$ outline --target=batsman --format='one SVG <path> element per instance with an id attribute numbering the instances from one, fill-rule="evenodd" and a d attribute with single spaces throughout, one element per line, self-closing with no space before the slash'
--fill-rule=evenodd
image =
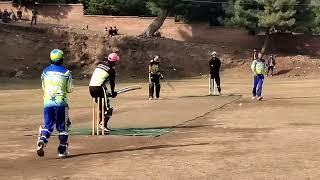
<path id="1" fill-rule="evenodd" d="M 161 73 L 160 74 L 159 65 L 160 61 L 159 60 L 159 56 L 155 56 L 154 59 L 151 60 L 149 66 L 149 100 L 153 100 L 154 98 L 154 92 L 155 90 L 155 95 L 157 99 L 160 99 L 160 90 L 161 88 L 160 79 L 163 79 L 163 77 Z"/>
<path id="2" fill-rule="evenodd" d="M 44 148 L 48 141 L 53 130 L 55 126 L 59 133 L 59 137 L 60 143 L 58 147 L 58 157 L 61 158 L 67 157 L 69 153 L 67 149 L 68 147 L 68 137 L 69 127 L 71 123 L 68 116 L 68 110 L 67 93 L 70 93 L 72 90 L 72 78 L 71 73 L 69 70 L 62 66 L 64 58 L 63 55 L 63 51 L 57 49 L 53 49 L 50 54 L 50 61 L 51 65 L 44 69 L 41 77 L 42 83 L 42 87 L 44 94 L 44 125 L 40 127 L 39 131 L 40 135 L 37 144 L 37 153 L 40 157 L 44 156 Z"/>
<path id="3" fill-rule="evenodd" d="M 100 102 L 102 102 L 101 99 L 104 98 L 106 103 L 106 104 L 102 105 L 101 103 L 99 109 L 101 110 L 103 107 L 105 112 L 104 117 L 104 124 L 102 124 L 102 120 L 100 120 L 100 128 L 103 129 L 106 133 L 110 132 L 110 128 L 108 126 L 108 121 L 109 121 L 111 117 L 113 112 L 113 108 L 110 106 L 110 102 L 109 97 L 115 98 L 117 96 L 117 92 L 115 90 L 115 83 L 116 73 L 115 68 L 116 62 L 120 60 L 119 56 L 115 53 L 111 53 L 105 58 L 103 62 L 99 63 L 98 65 L 95 69 L 92 75 L 89 86 L 89 90 L 90 94 L 95 99 L 96 103 L 99 97 L 100 99 Z M 107 86 L 109 85 L 110 87 L 110 92 Z"/>
<path id="4" fill-rule="evenodd" d="M 209 88 L 209 95 L 214 95 L 214 81 L 216 82 L 217 88 L 219 95 L 221 95 L 220 77 L 220 72 L 221 62 L 219 58 L 218 59 L 217 54 L 214 50 L 211 54 L 212 56 L 211 60 L 209 61 L 210 71 Z"/>

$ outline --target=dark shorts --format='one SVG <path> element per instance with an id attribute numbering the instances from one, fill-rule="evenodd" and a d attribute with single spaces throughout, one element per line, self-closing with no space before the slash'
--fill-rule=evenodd
<path id="1" fill-rule="evenodd" d="M 104 95 L 103 88 L 100 86 L 89 86 L 89 90 L 90 94 L 92 97 L 93 98 L 100 97 L 104 97 Z"/>
<path id="2" fill-rule="evenodd" d="M 160 75 L 158 74 L 150 74 L 150 80 L 151 82 L 149 83 L 155 83 L 156 85 L 160 84 Z"/>

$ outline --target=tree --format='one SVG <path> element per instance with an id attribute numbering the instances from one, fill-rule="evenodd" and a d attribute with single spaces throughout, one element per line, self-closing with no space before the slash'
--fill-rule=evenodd
<path id="1" fill-rule="evenodd" d="M 320 0 L 311 0 L 310 8 L 313 16 L 314 17 L 312 22 L 313 24 L 312 28 L 312 32 L 319 34 L 320 32 Z"/>
<path id="2" fill-rule="evenodd" d="M 293 26 L 293 30 L 297 32 L 299 32 L 310 33 L 312 30 L 313 29 L 315 16 L 312 11 L 312 5 L 310 4 L 310 0 L 297 0 L 296 11 L 294 18 L 295 18 L 295 25 Z"/>
<path id="3" fill-rule="evenodd" d="M 97 15 L 97 14 L 102 15 L 140 15 L 146 13 L 147 13 L 146 4 L 146 0 L 81 0 L 87 13 Z"/>
<path id="4" fill-rule="evenodd" d="M 152 37 L 156 31 L 158 31 L 163 24 L 165 20 L 168 15 L 178 15 L 182 17 L 184 21 L 208 21 L 209 18 L 211 25 L 219 25 L 223 24 L 223 19 L 225 15 L 221 4 L 228 0 L 213 0 L 209 1 L 197 0 L 148 0 L 147 4 L 147 8 L 149 9 L 151 13 L 157 16 L 151 24 L 147 28 L 141 36 L 148 37 Z"/>
<path id="5" fill-rule="evenodd" d="M 33 5 L 37 2 L 38 3 L 59 3 L 63 4 L 74 3 L 78 3 L 81 1 L 77 0 L 13 0 L 12 2 L 17 4 L 25 6 L 28 5 Z"/>
<path id="6" fill-rule="evenodd" d="M 174 9 L 181 4 L 181 1 L 179 0 L 150 0 L 147 2 L 147 6 L 150 10 L 152 12 L 155 14 L 157 14 L 157 16 L 153 21 L 147 28 L 142 35 L 144 37 L 150 37 L 154 36 L 155 32 L 157 32 L 163 24 L 169 13 L 173 12 Z"/>
<path id="7" fill-rule="evenodd" d="M 308 1 L 290 0 L 236 0 L 229 2 L 234 4 L 228 7 L 228 12 L 231 16 L 226 20 L 226 24 L 239 27 L 243 27 L 249 30 L 262 31 L 266 32 L 265 40 L 261 52 L 264 53 L 267 47 L 270 38 L 270 34 L 279 32 L 292 31 L 299 28 L 299 27 L 303 27 L 303 20 L 307 19 L 308 13 L 307 14 L 308 6 L 299 6 L 299 3 L 305 3 Z M 310 29 L 305 27 L 304 31 L 308 31 Z M 298 12 L 296 8 L 300 8 Z"/>

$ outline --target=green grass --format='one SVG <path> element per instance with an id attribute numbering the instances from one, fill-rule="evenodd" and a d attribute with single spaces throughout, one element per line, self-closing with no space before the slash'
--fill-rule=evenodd
<path id="1" fill-rule="evenodd" d="M 149 136 L 156 137 L 173 131 L 173 129 L 167 128 L 115 128 L 110 131 L 109 135 L 129 136 Z M 91 135 L 92 133 L 92 129 L 90 128 L 71 128 L 70 134 L 73 135 Z M 101 130 L 100 133 L 101 135 Z"/>

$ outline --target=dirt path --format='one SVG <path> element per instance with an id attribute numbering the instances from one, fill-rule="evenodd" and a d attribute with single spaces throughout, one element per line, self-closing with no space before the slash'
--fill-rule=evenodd
<path id="1" fill-rule="evenodd" d="M 182 109 L 186 108 L 185 113 L 192 113 L 195 109 L 198 113 L 202 107 L 205 111 L 209 111 L 208 102 L 215 106 L 219 103 L 223 104 L 229 102 L 227 95 L 242 95 L 241 99 L 220 109 L 212 112 L 203 117 L 177 127 L 174 132 L 158 137 L 133 137 L 111 136 L 104 137 L 82 136 L 71 136 L 71 158 L 62 160 L 56 159 L 56 138 L 52 138 L 46 152 L 46 158 L 38 158 L 34 153 L 36 138 L 31 136 L 24 136 L 29 132 L 36 132 L 41 116 L 41 99 L 36 98 L 41 91 L 36 89 L 22 90 L 0 90 L 0 145 L 0 179 L 63 179 L 191 179 L 320 179 L 320 152 L 319 109 L 320 99 L 320 80 L 286 80 L 266 79 L 264 92 L 265 98 L 262 102 L 252 101 L 250 97 L 251 79 L 232 79 L 224 78 L 223 92 L 226 97 L 213 97 L 204 102 L 203 97 L 188 98 L 184 96 L 203 96 L 207 94 L 207 79 L 187 80 L 173 83 L 177 90 L 173 92 L 164 87 L 163 96 L 167 100 L 150 102 L 146 100 L 144 91 L 139 91 L 124 96 L 116 102 L 119 108 L 119 116 L 133 118 L 138 109 L 130 109 L 129 106 L 137 106 L 136 101 L 141 102 L 141 106 L 147 109 L 145 116 L 151 116 L 157 113 L 150 110 L 153 105 L 161 109 L 173 112 L 177 111 L 177 116 L 183 113 Z M 86 118 L 90 113 L 86 87 L 78 87 L 71 98 L 72 106 L 71 115 L 75 126 L 85 126 L 90 124 Z M 138 119 L 131 121 L 116 122 L 117 112 L 113 123 L 113 127 L 130 126 L 149 124 L 144 120 L 142 124 Z M 185 102 L 193 104 L 195 108 L 178 105 Z M 170 124 L 170 118 L 166 118 L 166 122 L 160 122 Z M 178 98 L 179 103 L 170 103 Z M 154 120 L 152 126 L 157 125 Z"/>

